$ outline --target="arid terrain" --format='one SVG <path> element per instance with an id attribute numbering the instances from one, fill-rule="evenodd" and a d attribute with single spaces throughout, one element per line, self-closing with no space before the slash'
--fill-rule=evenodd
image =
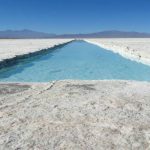
<path id="1" fill-rule="evenodd" d="M 146 150 L 150 149 L 150 83 L 146 82 L 111 80 L 96 81 L 92 80 L 86 81 L 82 80 L 66 80 L 62 81 L 56 81 L 44 83 L 0 83 L 0 149 L 5 150 L 15 150 L 28 149 L 45 150 L 54 149 L 58 150 L 63 149 L 71 150 L 82 149 L 80 150 L 105 149 L 109 150 L 116 149 L 120 150 L 129 149 L 135 149 Z M 86 39 L 86 41 L 91 42 L 102 47 L 116 52 L 128 58 L 148 64 L 150 61 L 150 39 Z M 71 41 L 71 39 L 61 40 L 54 40 L 0 40 L 0 60 L 12 59 L 19 55 L 22 55 L 53 47 L 56 45 L 63 44 Z"/>
<path id="2" fill-rule="evenodd" d="M 36 83 L 30 84 L 24 83 L 16 84 L 18 83 L 10 84 L 0 84 L 0 104 L 1 102 L 0 111 L 0 146 L 2 150 L 9 149 L 48 149 L 83 149 L 81 150 L 90 149 L 111 149 L 138 149 L 142 150 L 149 149 L 150 141 L 150 89 L 150 83 L 143 82 L 123 81 L 55 81 L 51 83 Z"/>

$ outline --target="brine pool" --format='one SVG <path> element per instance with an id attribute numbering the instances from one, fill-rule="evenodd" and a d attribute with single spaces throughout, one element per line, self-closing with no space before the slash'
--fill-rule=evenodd
<path id="1" fill-rule="evenodd" d="M 107 80 L 111 79 L 126 80 L 131 80 L 150 81 L 150 67 L 146 65 L 124 58 L 118 54 L 111 52 L 92 44 L 82 41 L 75 41 L 68 44 L 58 48 L 50 49 L 46 52 L 39 55 L 37 55 L 23 59 L 21 59 L 15 64 L 8 67 L 2 68 L 0 70 L 0 81 L 3 82 L 7 81 L 8 82 L 48 82 L 54 80 L 61 80 L 70 79 L 77 80 L 75 79 L 84 80 L 102 80 L 106 79 Z"/>

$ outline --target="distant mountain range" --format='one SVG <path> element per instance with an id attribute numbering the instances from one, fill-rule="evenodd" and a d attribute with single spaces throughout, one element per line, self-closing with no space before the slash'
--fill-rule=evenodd
<path id="1" fill-rule="evenodd" d="M 131 32 L 117 31 L 105 31 L 93 33 L 83 34 L 67 34 L 59 35 L 47 33 L 40 32 L 24 29 L 26 30 L 21 30 L 17 31 L 13 30 L 0 31 L 0 39 L 29 39 L 27 38 L 31 39 L 46 38 L 150 38 L 150 33 Z"/>
<path id="2" fill-rule="evenodd" d="M 100 32 L 85 34 L 68 34 L 60 35 L 57 37 L 66 38 L 70 38 L 68 37 L 77 38 L 150 38 L 150 33 L 144 33 L 136 32 L 132 32 L 116 31 L 104 31 Z"/>
<path id="3" fill-rule="evenodd" d="M 14 30 L 10 30 L 0 31 L 0 38 L 3 39 L 1 38 L 12 39 L 10 38 L 15 39 L 19 39 L 17 38 L 21 39 L 30 38 L 28 39 L 34 38 L 32 39 L 37 38 L 50 38 L 56 36 L 55 34 L 52 34 L 40 32 L 24 29 L 26 30 L 20 30 L 16 31 Z"/>

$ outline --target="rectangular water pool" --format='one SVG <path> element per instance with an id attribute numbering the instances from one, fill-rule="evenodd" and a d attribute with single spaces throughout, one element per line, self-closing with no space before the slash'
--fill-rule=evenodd
<path id="1" fill-rule="evenodd" d="M 53 80 L 75 79 L 84 80 L 95 80 L 112 79 L 127 80 L 131 80 L 150 81 L 150 67 L 143 64 L 139 63 L 126 59 L 119 55 L 110 51 L 105 50 L 95 45 L 82 41 L 76 41 L 69 44 L 59 48 L 53 50 L 51 49 L 47 52 L 40 55 L 34 56 L 24 59 L 20 59 L 17 64 L 4 68 L 0 69 L 0 81 L 17 82 L 47 82 Z"/>

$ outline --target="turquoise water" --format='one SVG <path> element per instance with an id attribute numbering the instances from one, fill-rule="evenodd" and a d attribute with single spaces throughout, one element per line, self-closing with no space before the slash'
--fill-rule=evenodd
<path id="1" fill-rule="evenodd" d="M 114 53 L 110 51 L 105 50 L 95 45 L 90 44 L 83 41 L 76 41 L 57 49 L 51 50 L 47 53 L 32 57 L 21 60 L 15 65 L 0 70 L 0 81 L 19 82 L 45 82 L 53 80 L 74 79 L 88 80 L 109 79 L 134 80 L 150 81 L 150 67 L 124 58 L 119 55 Z"/>

